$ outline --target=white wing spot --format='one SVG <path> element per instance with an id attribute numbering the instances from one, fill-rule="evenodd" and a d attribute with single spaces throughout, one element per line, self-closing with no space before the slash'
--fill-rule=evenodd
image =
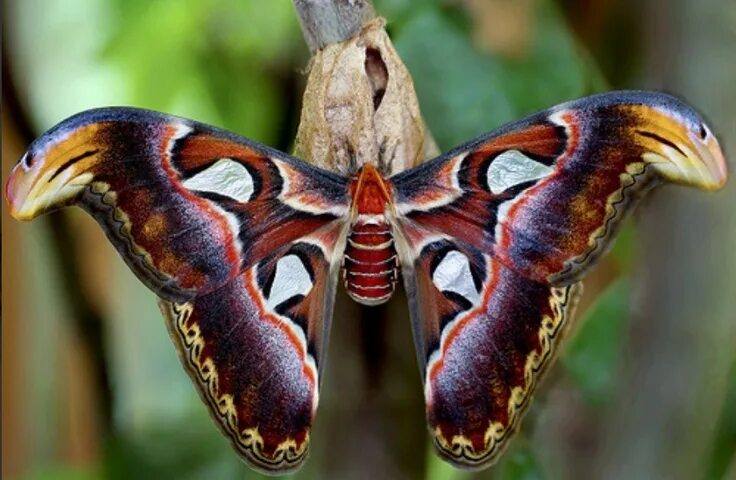
<path id="1" fill-rule="evenodd" d="M 480 296 L 476 289 L 472 276 L 468 259 L 465 255 L 458 251 L 453 250 L 446 254 L 433 273 L 432 278 L 434 285 L 441 291 L 450 291 L 459 294 L 475 305 L 479 300 Z"/>
<path id="2" fill-rule="evenodd" d="M 304 266 L 301 259 L 297 256 L 292 254 L 282 257 L 277 263 L 273 282 L 270 291 L 270 295 L 266 302 L 267 307 L 272 310 L 281 303 L 297 295 L 307 295 L 313 285 L 312 281 L 308 272 Z"/>
<path id="3" fill-rule="evenodd" d="M 219 160 L 208 168 L 187 179 L 183 183 L 184 187 L 190 190 L 196 191 L 213 193 L 225 196 L 240 202 L 244 203 L 249 201 L 254 191 L 254 184 L 253 179 L 246 167 L 240 163 L 228 158 L 224 158 Z"/>
<path id="4" fill-rule="evenodd" d="M 526 156 L 517 150 L 509 150 L 497 156 L 490 165 L 487 172 L 487 180 L 489 188 L 493 194 L 499 194 L 508 189 L 516 185 L 526 182 L 546 177 L 552 173 L 553 169 Z"/>

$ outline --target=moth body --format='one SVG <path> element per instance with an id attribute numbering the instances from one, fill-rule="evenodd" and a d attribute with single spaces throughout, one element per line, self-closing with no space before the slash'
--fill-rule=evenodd
<path id="1" fill-rule="evenodd" d="M 353 219 L 348 237 L 342 265 L 344 283 L 349 296 L 360 303 L 368 305 L 377 305 L 385 302 L 393 295 L 399 272 L 399 264 L 392 230 L 384 213 L 386 208 L 392 204 L 389 187 L 377 169 L 368 164 L 361 168 L 351 186 Z"/>

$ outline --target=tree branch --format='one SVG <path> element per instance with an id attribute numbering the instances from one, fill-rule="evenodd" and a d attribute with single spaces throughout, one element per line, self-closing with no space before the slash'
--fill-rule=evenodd
<path id="1" fill-rule="evenodd" d="M 364 24 L 375 18 L 375 12 L 371 0 L 293 0 L 303 34 L 312 54 L 328 45 L 341 42 L 355 35 L 360 31 Z"/>

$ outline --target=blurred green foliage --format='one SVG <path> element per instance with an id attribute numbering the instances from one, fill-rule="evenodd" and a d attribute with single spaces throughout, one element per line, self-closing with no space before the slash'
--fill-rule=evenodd
<path id="1" fill-rule="evenodd" d="M 626 276 L 617 280 L 600 295 L 593 306 L 581 322 L 582 324 L 574 337 L 570 339 L 563 358 L 561 362 L 587 402 L 595 406 L 602 406 L 612 395 L 615 384 L 615 369 L 620 355 L 625 326 L 623 321 L 628 314 L 630 284 Z"/>
<path id="2" fill-rule="evenodd" d="M 423 113 L 436 140 L 443 149 L 448 149 L 505 123 L 569 99 L 602 90 L 604 83 L 574 41 L 561 16 L 551 1 L 540 1 L 535 10 L 533 32 L 530 50 L 524 58 L 509 59 L 480 52 L 472 43 L 469 34 L 468 20 L 458 21 L 464 11 L 451 15 L 431 2 L 416 7 L 404 21 L 389 25 L 397 49 L 413 76 Z"/>
<path id="3" fill-rule="evenodd" d="M 286 150 L 295 127 L 307 53 L 290 1 L 260 2 L 253 0 L 116 0 L 100 4 L 79 0 L 62 17 L 72 22 L 59 29 L 57 10 L 41 1 L 20 3 L 14 7 L 18 79 L 27 86 L 32 115 L 41 130 L 74 111 L 102 104 L 128 104 L 165 111 L 225 127 L 255 139 Z M 532 47 L 525 58 L 509 59 L 479 51 L 470 40 L 471 22 L 459 5 L 433 1 L 375 0 L 377 11 L 389 18 L 389 28 L 399 52 L 414 77 L 422 111 L 439 145 L 445 150 L 526 113 L 605 88 L 605 83 L 587 54 L 580 48 L 552 0 L 539 1 L 535 10 Z M 139 401 L 122 393 L 136 388 L 135 379 L 117 378 L 118 422 L 136 426 L 122 429 L 108 444 L 100 471 L 110 478 L 260 478 L 237 460 L 227 443 L 212 426 L 203 408 L 192 394 L 177 402 L 181 392 L 191 392 L 188 379 L 177 366 L 151 296 L 131 280 L 122 280 L 120 304 L 152 304 L 131 318 L 136 343 L 122 333 L 111 338 L 112 357 L 120 364 L 116 372 L 138 367 L 143 377 L 159 364 L 168 380 L 160 385 L 145 384 L 152 402 Z M 624 275 L 610 286 L 589 312 L 561 362 L 585 401 L 598 408 L 611 396 L 625 324 L 630 284 L 627 278 L 632 233 L 630 229 L 613 253 Z M 532 449 L 519 437 L 495 471 L 495 478 L 514 480 L 544 478 Z M 83 479 L 96 477 L 96 471 L 78 471 L 41 462 L 38 473 L 28 478 Z M 468 474 L 451 468 L 427 450 L 427 479 L 438 480 L 466 478 Z M 725 418 L 723 438 L 733 438 L 734 416 Z M 94 48 L 68 48 L 81 38 L 94 43 Z M 298 478 L 320 478 L 308 464 Z M 58 72 L 61 64 L 79 67 L 75 72 Z M 719 470 L 728 460 L 721 456 L 714 460 Z M 88 92 L 83 86 L 110 80 Z M 32 52 L 45 52 L 38 61 Z M 124 271 L 121 264 L 111 270 Z M 733 390 L 729 402 L 736 403 Z"/>
<path id="4" fill-rule="evenodd" d="M 728 470 L 734 460 L 736 448 L 736 362 L 731 366 L 729 388 L 724 401 L 720 418 L 718 431 L 716 433 L 711 458 L 709 463 L 710 467 L 706 478 L 714 480 L 724 478 L 729 474 Z"/>
<path id="5" fill-rule="evenodd" d="M 289 2 L 269 2 L 205 0 L 186 1 L 166 0 L 151 2 L 147 0 L 115 0 L 111 6 L 111 15 L 117 19 L 100 52 L 102 59 L 120 66 L 130 85 L 130 97 L 134 103 L 158 110 L 196 112 L 199 120 L 218 125 L 227 125 L 250 137 L 269 144 L 276 143 L 290 95 L 284 96 L 281 70 L 294 66 L 307 55 L 293 8 Z"/>

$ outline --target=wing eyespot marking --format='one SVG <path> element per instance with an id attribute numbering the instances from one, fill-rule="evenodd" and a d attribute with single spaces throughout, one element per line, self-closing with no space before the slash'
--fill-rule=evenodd
<path id="1" fill-rule="evenodd" d="M 30 171 L 34 163 L 34 158 L 31 154 L 31 150 L 27 150 L 18 162 L 26 173 Z"/>
<path id="2" fill-rule="evenodd" d="M 698 133 L 701 141 L 706 141 L 709 137 L 710 136 L 709 131 L 707 127 L 702 121 L 699 125 Z"/>
<path id="3" fill-rule="evenodd" d="M 518 150 L 508 150 L 498 155 L 490 162 L 486 174 L 486 181 L 487 187 L 493 195 L 498 195 L 515 186 L 524 183 L 541 179 L 546 177 L 553 173 L 554 169 L 529 157 Z"/>
<path id="4" fill-rule="evenodd" d="M 288 301 L 294 297 L 300 296 L 302 299 L 310 292 L 313 286 L 313 278 L 303 261 L 297 254 L 289 254 L 279 259 L 276 264 L 272 280 L 269 282 L 270 286 L 266 302 L 266 306 L 273 311 L 281 304 Z"/>
<path id="5" fill-rule="evenodd" d="M 222 158 L 207 168 L 182 181 L 183 186 L 189 190 L 194 191 L 212 193 L 230 198 L 241 203 L 247 203 L 253 196 L 255 189 L 255 182 L 253 177 L 246 167 L 241 163 L 229 158 Z"/>
<path id="6" fill-rule="evenodd" d="M 480 300 L 480 295 L 476 287 L 471 268 L 470 263 L 466 255 L 456 250 L 450 250 L 441 259 L 432 272 L 432 280 L 435 286 L 442 292 L 451 292 L 462 297 L 474 305 Z"/>

